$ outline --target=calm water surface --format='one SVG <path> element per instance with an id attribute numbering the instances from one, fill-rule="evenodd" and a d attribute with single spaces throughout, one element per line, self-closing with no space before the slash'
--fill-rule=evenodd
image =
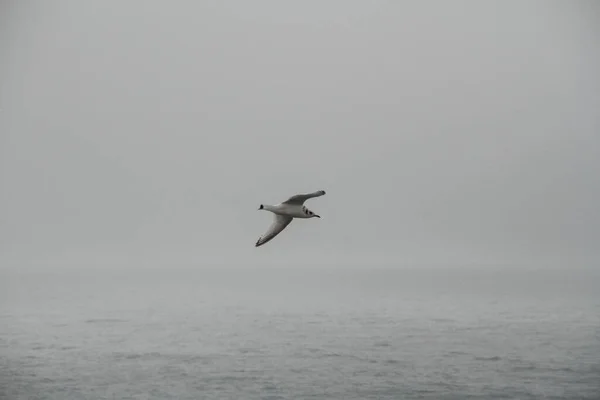
<path id="1" fill-rule="evenodd" d="M 158 270 L 71 270 L 48 272 L 0 272 L 0 399 L 460 399 L 600 399 L 600 274 L 588 271 L 532 271 L 475 269 L 449 270 L 315 270 L 298 270 L 242 268 L 217 270 L 165 269 Z"/>

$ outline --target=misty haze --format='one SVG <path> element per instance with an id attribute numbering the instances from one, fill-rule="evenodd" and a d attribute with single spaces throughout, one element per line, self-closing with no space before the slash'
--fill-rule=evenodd
<path id="1" fill-rule="evenodd" d="M 330 0 L 282 1 L 7 1 L 0 2 L 0 399 L 540 399 L 599 399 L 600 387 L 600 3 L 593 1 L 457 1 L 447 2 Z M 327 191 L 304 204 L 321 218 L 297 219 L 265 245 L 254 246 L 273 222 L 273 214 L 258 207 L 280 203 L 294 194 Z"/>

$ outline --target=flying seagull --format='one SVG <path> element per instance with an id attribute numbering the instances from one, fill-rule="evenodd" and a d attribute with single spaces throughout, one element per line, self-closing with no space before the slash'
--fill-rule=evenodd
<path id="1" fill-rule="evenodd" d="M 291 223 L 294 218 L 314 218 L 312 217 L 322 218 L 310 210 L 303 205 L 305 201 L 311 198 L 323 196 L 327 193 L 323 189 L 315 192 L 306 194 L 298 194 L 291 197 L 285 201 L 275 205 L 266 205 L 260 204 L 258 210 L 266 210 L 274 213 L 274 220 L 266 233 L 261 236 L 256 243 L 255 248 L 268 242 L 276 236 Z"/>

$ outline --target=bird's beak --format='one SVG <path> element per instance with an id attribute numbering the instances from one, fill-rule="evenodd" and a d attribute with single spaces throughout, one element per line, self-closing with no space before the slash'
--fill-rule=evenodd
<path id="1" fill-rule="evenodd" d="M 315 217 L 320 218 L 322 218 L 320 216 L 315 214 Z"/>

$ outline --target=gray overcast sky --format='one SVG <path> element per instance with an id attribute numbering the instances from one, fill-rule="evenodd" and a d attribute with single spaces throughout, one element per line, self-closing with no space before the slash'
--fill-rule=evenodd
<path id="1" fill-rule="evenodd" d="M 597 265 L 600 260 L 600 9 L 598 1 L 286 1 L 147 1 L 13 0 L 0 4 L 0 259 L 3 265 L 173 264 L 208 265 L 344 265 L 348 263 L 441 264 Z M 306 203 L 324 218 L 293 222 L 280 236 L 257 250 L 253 244 L 271 223 L 272 214 L 255 210 L 260 203 L 276 203 L 293 194 L 325 189 L 328 195 Z"/>

